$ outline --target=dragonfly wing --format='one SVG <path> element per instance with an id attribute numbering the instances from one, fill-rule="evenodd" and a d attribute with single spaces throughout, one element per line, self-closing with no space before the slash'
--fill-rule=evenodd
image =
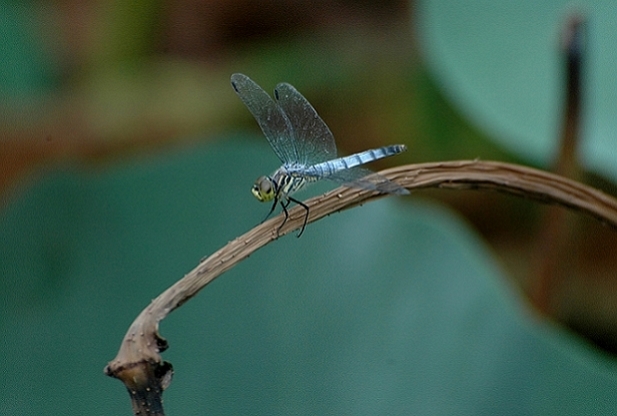
<path id="1" fill-rule="evenodd" d="M 339 171 L 327 177 L 330 180 L 347 186 L 370 190 L 376 190 L 382 193 L 389 193 L 399 195 L 405 195 L 409 194 L 409 191 L 391 180 L 368 169 L 360 167 L 356 167 Z"/>
<path id="2" fill-rule="evenodd" d="M 285 113 L 293 129 L 293 136 L 294 145 L 297 150 L 299 159 L 296 161 L 302 164 L 308 166 L 336 158 L 337 154 L 335 142 L 333 135 L 328 127 L 318 114 L 311 104 L 292 85 L 285 83 L 279 83 L 274 91 L 274 96 L 278 104 Z"/>
<path id="3" fill-rule="evenodd" d="M 294 126 L 280 106 L 258 85 L 248 77 L 242 74 L 236 73 L 231 76 L 231 84 L 235 91 L 246 106 L 253 115 L 274 151 L 283 163 L 298 162 L 298 153 L 293 141 L 294 133 Z"/>

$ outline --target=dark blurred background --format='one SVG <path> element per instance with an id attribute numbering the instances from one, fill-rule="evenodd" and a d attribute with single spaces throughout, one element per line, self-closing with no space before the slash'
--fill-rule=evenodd
<path id="1" fill-rule="evenodd" d="M 559 159 L 563 121 L 566 116 L 566 65 L 559 38 L 571 15 L 584 16 L 582 128 L 577 133 L 575 178 L 615 195 L 617 173 L 612 133 L 613 74 L 615 13 L 607 2 L 590 2 L 575 10 L 567 1 L 504 5 L 475 1 L 463 5 L 441 0 L 419 2 L 346 0 L 294 1 L 8 1 L 0 9 L 0 138 L 0 199 L 5 347 L 2 355 L 12 362 L 1 408 L 7 414 L 28 414 L 47 409 L 66 414 L 74 396 L 47 395 L 39 389 L 67 369 L 57 362 L 76 360 L 70 371 L 85 371 L 78 358 L 81 353 L 97 373 L 83 372 L 79 389 L 104 385 L 105 405 L 128 410 L 128 398 L 117 382 L 105 379 L 100 371 L 113 354 L 131 320 L 147 302 L 217 248 L 259 222 L 268 209 L 251 200 L 248 190 L 254 178 L 279 166 L 251 115 L 230 88 L 231 73 L 244 72 L 269 92 L 282 80 L 291 83 L 307 97 L 334 133 L 341 155 L 397 142 L 408 145 L 408 153 L 372 165 L 373 170 L 396 164 L 475 158 L 520 163 L 551 170 Z M 614 355 L 617 350 L 617 232 L 578 214 L 557 214 L 556 231 L 546 232 L 552 209 L 527 200 L 483 192 L 430 190 L 386 204 L 386 218 L 399 208 L 433 224 L 415 237 L 399 228 L 383 236 L 376 230 L 380 215 L 357 218 L 367 231 L 360 236 L 351 224 L 344 239 L 337 240 L 339 213 L 297 241 L 289 236 L 275 243 L 299 269 L 286 273 L 289 280 L 311 280 L 306 264 L 328 263 L 319 257 L 327 246 L 333 259 L 348 258 L 348 270 L 332 259 L 334 277 L 369 261 L 350 275 L 360 276 L 373 266 L 372 279 L 389 267 L 366 257 L 414 246 L 423 254 L 414 266 L 406 263 L 420 254 L 401 254 L 392 273 L 407 283 L 449 263 L 443 288 L 459 287 L 457 258 L 470 250 L 474 266 L 460 271 L 461 276 L 487 276 L 467 302 L 446 307 L 439 302 L 411 314 L 428 326 L 403 326 L 427 331 L 426 345 L 406 344 L 414 363 L 443 343 L 467 342 L 474 358 L 447 348 L 426 361 L 450 356 L 422 388 L 432 399 L 406 399 L 406 394 L 424 381 L 390 373 L 398 359 L 376 348 L 391 370 L 371 370 L 371 364 L 339 354 L 359 366 L 340 381 L 329 377 L 332 340 L 318 338 L 316 380 L 328 380 L 318 389 L 309 379 L 299 382 L 314 362 L 296 368 L 271 349 L 290 348 L 301 362 L 307 356 L 287 344 L 318 334 L 291 320 L 276 329 L 283 347 L 230 311 L 242 366 L 219 344 L 220 356 L 203 351 L 187 334 L 203 331 L 205 339 L 230 336 L 222 313 L 220 332 L 202 327 L 203 314 L 219 315 L 206 305 L 175 320 L 176 342 L 189 338 L 190 363 L 213 360 L 201 376 L 189 374 L 196 393 L 175 381 L 171 389 L 187 394 L 169 402 L 178 414 L 217 408 L 219 413 L 405 413 L 548 414 L 613 413 Z M 279 270 L 275 248 L 214 285 L 232 284 L 231 292 L 209 293 L 190 302 L 234 308 L 246 296 L 257 303 L 249 318 L 264 312 L 244 286 L 254 270 Z M 274 272 L 275 283 L 250 289 L 282 301 L 268 319 L 278 322 L 295 304 L 284 297 L 307 289 L 283 289 Z M 313 313 L 324 314 L 322 324 L 336 335 L 337 315 L 324 312 L 334 305 L 310 299 L 300 321 Z M 472 318 L 461 326 L 455 317 L 477 307 L 479 316 L 497 314 L 503 300 L 508 317 L 487 326 Z M 343 330 L 354 352 L 373 333 L 359 321 Z M 380 292 L 381 302 L 369 316 L 381 316 L 386 327 L 407 310 L 383 311 L 394 299 Z M 400 390 L 387 407 L 354 384 Z M 427 280 L 407 301 L 433 293 L 436 300 L 457 304 L 457 291 L 443 297 Z M 524 364 L 507 361 L 507 370 L 526 369 L 514 382 L 496 370 L 511 353 Z M 460 243 L 451 252 L 430 238 L 442 232 Z M 589 380 L 575 406 L 565 400 L 581 379 Z M 483 361 L 480 351 L 504 336 L 509 345 L 493 345 L 494 361 Z M 546 401 L 523 387 L 522 379 L 545 387 Z M 265 393 L 257 387 L 265 378 L 269 397 L 259 409 L 249 405 Z M 535 374 L 525 354 L 547 367 L 551 376 Z M 455 320 L 446 329 L 429 322 L 432 314 Z M 468 391 L 456 389 L 471 374 L 477 378 Z M 179 376 L 189 367 L 178 354 L 174 360 Z M 558 265 L 547 275 L 542 273 L 548 257 Z M 84 410 L 96 407 L 87 396 L 78 400 Z M 230 404 L 248 388 L 245 405 Z M 430 403 L 453 395 L 457 398 L 434 408 Z M 331 392 L 339 382 L 347 386 L 342 395 Z M 429 339 L 432 331 L 448 333 L 446 338 Z M 367 287 L 367 301 L 373 298 L 375 281 Z M 548 357 L 554 344 L 560 352 L 557 360 Z M 390 374 L 386 384 L 370 374 Z M 506 336 L 494 329 L 517 328 Z M 65 374 L 57 385 L 73 384 Z M 54 343 L 53 353 L 37 346 Z M 45 373 L 41 384 L 28 381 Z M 499 398 L 487 400 L 493 388 Z M 115 318 L 107 316 L 111 301 Z M 224 375 L 215 380 L 206 371 Z"/>

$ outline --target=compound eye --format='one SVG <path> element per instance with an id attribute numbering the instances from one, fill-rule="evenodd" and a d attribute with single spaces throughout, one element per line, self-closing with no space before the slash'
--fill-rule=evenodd
<path id="1" fill-rule="evenodd" d="M 269 201 L 273 199 L 275 195 L 275 188 L 272 180 L 268 177 L 263 176 L 258 178 L 251 190 L 253 194 L 258 200 L 262 201 Z"/>
<path id="2" fill-rule="evenodd" d="M 262 193 L 267 194 L 273 193 L 273 189 L 271 181 L 266 178 L 262 178 L 259 182 L 260 189 Z"/>

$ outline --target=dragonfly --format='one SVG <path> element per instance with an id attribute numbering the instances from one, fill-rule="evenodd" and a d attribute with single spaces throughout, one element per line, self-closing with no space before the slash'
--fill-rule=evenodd
<path id="1" fill-rule="evenodd" d="M 401 144 L 382 147 L 357 153 L 343 157 L 337 157 L 337 150 L 333 134 L 307 99 L 288 83 L 279 83 L 274 90 L 274 99 L 245 74 L 236 73 L 231 76 L 231 83 L 234 90 L 252 114 L 266 137 L 270 145 L 283 164 L 270 175 L 258 177 L 251 189 L 252 194 L 261 202 L 274 201 L 264 221 L 273 213 L 277 205 L 281 206 L 285 216 L 283 221 L 277 230 L 277 235 L 289 218 L 288 207 L 292 201 L 306 211 L 303 224 L 297 236 L 300 237 L 304 231 L 309 217 L 309 206 L 291 196 L 309 184 L 319 180 L 326 179 L 352 187 L 399 195 L 409 194 L 408 190 L 384 177 L 360 166 L 373 161 L 398 154 L 406 150 L 406 146 Z"/>

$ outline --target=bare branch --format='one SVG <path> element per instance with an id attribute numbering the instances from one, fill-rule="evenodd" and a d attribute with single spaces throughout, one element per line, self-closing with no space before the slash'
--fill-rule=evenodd
<path id="1" fill-rule="evenodd" d="M 131 396 L 135 414 L 148 415 L 163 415 L 161 393 L 170 383 L 173 370 L 170 364 L 163 361 L 160 353 L 167 348 L 167 342 L 158 334 L 158 325 L 169 313 L 197 294 L 203 287 L 261 247 L 278 238 L 276 230 L 282 221 L 282 216 L 277 216 L 232 241 L 203 261 L 199 265 L 155 299 L 143 310 L 130 327 L 115 359 L 106 366 L 105 373 L 124 382 Z M 617 200 L 599 191 L 569 179 L 528 167 L 498 162 L 485 162 L 476 160 L 429 163 L 403 166 L 379 172 L 410 190 L 427 188 L 480 189 L 500 191 L 549 203 L 553 203 L 586 213 L 617 229 Z M 309 224 L 335 212 L 384 196 L 372 191 L 342 187 L 305 201 L 310 210 Z M 280 231 L 281 236 L 301 227 L 306 210 L 296 206 L 289 211 L 289 219 Z"/>

